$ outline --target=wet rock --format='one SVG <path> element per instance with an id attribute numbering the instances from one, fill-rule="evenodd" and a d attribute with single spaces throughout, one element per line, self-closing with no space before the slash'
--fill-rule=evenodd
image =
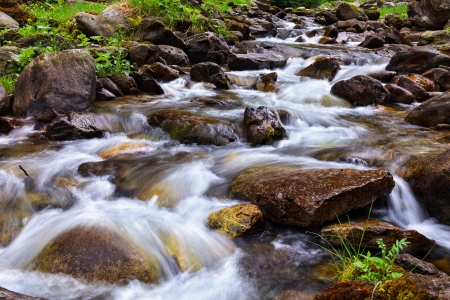
<path id="1" fill-rule="evenodd" d="M 13 130 L 14 129 L 16 129 L 20 127 L 24 124 L 24 121 L 16 118 L 10 117 L 0 117 L 0 132 L 6 134 L 7 134 Z"/>
<path id="2" fill-rule="evenodd" d="M 431 263 L 426 262 L 406 253 L 397 256 L 395 260 L 396 265 L 397 265 L 408 271 L 426 275 L 439 275 L 440 271 Z"/>
<path id="3" fill-rule="evenodd" d="M 366 48 L 372 49 L 376 48 L 380 48 L 384 46 L 385 41 L 384 37 L 376 33 L 373 33 L 366 36 L 365 39 L 359 46 Z"/>
<path id="4" fill-rule="evenodd" d="M 287 137 L 286 131 L 279 120 L 278 114 L 276 111 L 263 106 L 257 107 L 259 108 L 248 107 L 245 109 L 244 118 L 244 128 L 246 132 L 247 142 L 253 145 L 270 145 L 279 140 L 281 140 Z"/>
<path id="5" fill-rule="evenodd" d="M 423 103 L 419 106 L 415 108 L 406 116 L 405 121 L 415 125 L 418 125 L 428 127 L 433 127 L 439 124 L 450 124 L 450 92 L 446 92 L 445 94 L 436 96 Z"/>
<path id="6" fill-rule="evenodd" d="M 336 40 L 335 38 L 323 37 L 317 42 L 320 44 L 333 44 L 337 41 Z"/>
<path id="7" fill-rule="evenodd" d="M 85 178 L 95 176 L 104 176 L 109 175 L 113 177 L 111 181 L 115 184 L 117 184 L 125 178 L 129 173 L 130 169 L 129 165 L 120 161 L 112 160 L 107 161 L 91 162 L 82 163 L 79 167 L 77 171 L 79 175 Z"/>
<path id="8" fill-rule="evenodd" d="M 195 35 L 191 37 L 187 41 L 187 54 L 191 63 L 209 62 L 213 62 L 219 64 L 225 64 L 227 61 L 227 57 L 229 53 L 229 47 L 224 39 L 214 33 L 210 32 L 206 32 L 206 33 Z"/>
<path id="9" fill-rule="evenodd" d="M 305 39 L 301 36 L 299 36 L 295 41 L 295 42 L 300 43 L 305 42 Z"/>
<path id="10" fill-rule="evenodd" d="M 257 6 L 260 10 L 265 12 L 269 12 L 270 8 L 270 0 L 252 0 L 252 4 Z"/>
<path id="11" fill-rule="evenodd" d="M 335 23 L 339 21 L 339 20 L 335 13 L 331 11 L 323 11 L 321 14 L 325 19 L 327 25 L 330 25 Z"/>
<path id="12" fill-rule="evenodd" d="M 426 90 L 421 86 L 413 80 L 407 76 L 403 75 L 399 75 L 394 77 L 391 81 L 393 83 L 411 92 L 419 102 L 421 102 L 425 101 L 430 98 L 430 96 Z"/>
<path id="13" fill-rule="evenodd" d="M 118 7 L 114 6 L 110 6 L 100 13 L 101 14 L 96 15 L 84 12 L 77 13 L 74 17 L 76 22 L 77 28 L 87 36 L 93 36 L 114 37 L 118 31 L 119 31 L 126 35 L 130 32 L 131 27 L 131 23 L 126 16 L 124 10 Z"/>
<path id="14" fill-rule="evenodd" d="M 338 21 L 336 26 L 338 30 L 343 30 L 354 29 L 357 33 L 361 33 L 365 31 L 366 27 L 366 23 L 362 21 L 359 21 L 355 19 L 351 19 L 353 20 L 342 21 Z"/>
<path id="15" fill-rule="evenodd" d="M 310 293 L 302 291 L 290 290 L 286 290 L 277 297 L 276 300 L 312 300 L 314 299 L 314 295 Z"/>
<path id="16" fill-rule="evenodd" d="M 104 88 L 101 88 L 101 90 L 96 92 L 96 101 L 110 101 L 115 99 L 116 98 L 114 94 L 108 90 Z"/>
<path id="17" fill-rule="evenodd" d="M 220 66 L 214 63 L 210 62 L 201 63 L 197 64 L 191 68 L 190 76 L 191 80 L 201 82 L 209 82 L 215 85 L 219 89 L 231 89 L 231 82 L 227 75 L 224 72 Z"/>
<path id="18" fill-rule="evenodd" d="M 250 25 L 249 28 L 249 32 L 250 36 L 252 36 L 256 38 L 271 37 L 275 37 L 277 34 L 277 29 L 275 24 L 271 22 L 259 22 L 258 24 Z"/>
<path id="19" fill-rule="evenodd" d="M 141 142 L 127 142 L 129 143 L 124 143 L 107 149 L 100 153 L 99 156 L 104 159 L 109 159 L 120 156 L 121 154 L 138 149 L 142 149 L 146 147 L 146 144 Z"/>
<path id="20" fill-rule="evenodd" d="M 17 69 L 19 64 L 18 53 L 20 52 L 19 48 L 12 46 L 5 47 L 4 45 L 4 47 L 0 47 L 0 76 L 1 76 L 14 73 Z"/>
<path id="21" fill-rule="evenodd" d="M 233 197 L 258 205 L 266 218 L 277 223 L 302 227 L 319 226 L 325 222 L 330 221 L 356 208 L 365 206 L 378 198 L 388 195 L 392 190 L 395 184 L 392 175 L 382 170 L 331 169 L 302 169 L 294 167 L 268 167 L 248 170 L 239 175 L 232 183 L 231 190 Z"/>
<path id="22" fill-rule="evenodd" d="M 427 238 L 415 230 L 404 230 L 386 222 L 375 220 L 366 220 L 362 221 L 353 221 L 350 223 L 343 222 L 340 224 L 331 225 L 324 227 L 321 231 L 321 233 L 330 244 L 334 246 L 342 246 L 342 241 L 339 237 L 352 243 L 356 246 L 360 245 L 364 248 L 379 249 L 377 242 L 377 240 L 381 238 L 386 246 L 390 248 L 395 245 L 396 241 L 404 238 L 412 244 L 405 248 L 406 251 L 421 251 L 426 252 L 430 250 L 435 246 L 435 242 Z"/>
<path id="23" fill-rule="evenodd" d="M 227 124 L 211 117 L 201 116 L 169 110 L 154 114 L 148 117 L 148 124 L 159 127 L 170 135 L 172 139 L 178 140 L 183 143 L 213 144 L 218 146 L 225 145 L 238 139 L 236 134 L 230 124 Z"/>
<path id="24" fill-rule="evenodd" d="M 186 46 L 182 39 L 173 33 L 171 29 L 167 27 L 161 22 L 157 20 L 148 18 L 144 18 L 139 25 L 137 32 L 135 36 L 138 40 L 151 42 L 157 45 L 166 45 L 175 47 L 183 49 L 186 49 Z"/>
<path id="25" fill-rule="evenodd" d="M 195 97 L 190 101 L 192 102 L 199 103 L 210 106 L 227 107 L 231 107 L 239 105 L 239 102 L 235 100 L 231 99 L 223 99 L 211 98 L 199 97 Z"/>
<path id="26" fill-rule="evenodd" d="M 61 116 L 55 119 L 51 124 L 46 127 L 46 134 L 50 139 L 55 140 L 73 140 L 82 139 L 99 138 L 103 136 L 103 131 L 99 128 L 94 119 L 93 114 L 87 113 L 79 113 L 73 112 L 65 116 Z"/>
<path id="27" fill-rule="evenodd" d="M 340 68 L 339 64 L 335 59 L 326 57 L 317 58 L 316 61 L 307 67 L 303 69 L 296 73 L 297 76 L 304 76 L 316 79 L 328 79 L 328 81 L 332 81 Z"/>
<path id="28" fill-rule="evenodd" d="M 450 300 L 450 277 L 446 275 L 441 273 L 440 275 L 436 276 L 431 276 L 413 273 L 408 275 L 411 279 L 412 278 L 417 285 L 419 287 L 425 291 L 435 299 L 444 300 Z"/>
<path id="29" fill-rule="evenodd" d="M 83 50 L 67 50 L 58 52 L 41 54 L 25 67 L 17 80 L 12 108 L 14 114 L 21 117 L 32 116 L 39 120 L 51 120 L 55 113 L 63 114 L 75 111 L 86 111 L 95 102 L 95 91 L 96 85 L 95 64 L 93 58 Z"/>
<path id="30" fill-rule="evenodd" d="M 238 71 L 247 70 L 252 70 L 271 69 L 280 68 L 286 65 L 287 61 L 285 57 L 277 54 L 263 54 L 259 53 L 241 54 L 235 54 L 233 53 L 228 56 L 228 67 L 232 70 L 240 70 Z"/>
<path id="31" fill-rule="evenodd" d="M 159 95 L 164 94 L 164 91 L 151 75 L 133 71 L 128 75 L 133 78 L 136 83 L 139 90 L 148 94 L 153 95 Z"/>
<path id="32" fill-rule="evenodd" d="M 0 216 L 0 246 L 6 246 L 12 242 L 20 233 L 22 229 L 25 225 L 27 221 L 31 218 L 30 212 L 18 210 L 17 211 L 7 212 L 3 212 Z M 1 289 L 0 291 L 0 300 L 1 298 Z M 6 209 L 3 206 L 2 210 Z"/>
<path id="33" fill-rule="evenodd" d="M 336 12 L 336 17 L 341 20 L 345 21 L 347 20 L 356 19 L 360 21 L 365 21 L 369 20 L 364 10 L 360 9 L 357 7 L 351 4 L 344 2 L 337 7 Z"/>
<path id="34" fill-rule="evenodd" d="M 0 83 L 0 116 L 8 114 L 11 110 L 11 103 L 10 98 L 4 87 Z"/>
<path id="35" fill-rule="evenodd" d="M 338 31 L 336 27 L 332 25 L 331 25 L 324 27 L 325 31 L 323 35 L 326 37 L 336 38 L 338 35 Z"/>
<path id="36" fill-rule="evenodd" d="M 265 92 L 274 92 L 276 88 L 276 83 L 278 76 L 277 72 L 271 72 L 271 73 L 260 75 L 259 76 L 256 82 L 255 86 L 257 90 Z"/>
<path id="37" fill-rule="evenodd" d="M 406 76 L 418 84 L 425 90 L 428 92 L 439 92 L 439 87 L 431 80 L 421 75 L 417 74 L 405 74 L 405 76 Z"/>
<path id="38" fill-rule="evenodd" d="M 30 296 L 22 294 L 17 293 L 6 289 L 1 287 L 0 288 L 0 299 L 7 300 L 47 300 L 47 298 L 35 297 Z"/>
<path id="39" fill-rule="evenodd" d="M 101 78 L 98 80 L 102 83 L 103 87 L 112 93 L 116 96 L 123 96 L 123 94 L 122 92 L 113 81 L 109 78 Z"/>
<path id="40" fill-rule="evenodd" d="M 410 104 L 414 102 L 415 98 L 414 94 L 413 94 L 409 91 L 395 84 L 386 84 L 385 86 L 386 90 L 390 93 L 390 101 L 393 102 L 397 103 Z"/>
<path id="41" fill-rule="evenodd" d="M 380 104 L 385 103 L 389 96 L 389 93 L 379 81 L 367 76 L 362 75 L 358 75 L 348 80 L 344 80 L 336 82 L 331 88 L 331 93 L 346 100 L 355 106 L 362 106 L 374 104 Z"/>
<path id="42" fill-rule="evenodd" d="M 130 95 L 135 94 L 139 92 L 138 86 L 136 82 L 131 76 L 121 75 L 117 75 L 115 76 L 111 76 L 110 79 L 117 87 L 122 93 L 124 95 Z"/>
<path id="43" fill-rule="evenodd" d="M 157 62 L 151 65 L 143 65 L 143 66 L 139 68 L 138 72 L 140 73 L 147 74 L 151 75 L 153 78 L 162 80 L 166 81 L 170 81 L 179 78 L 179 71 L 174 69 L 159 62 Z"/>
<path id="44" fill-rule="evenodd" d="M 81 279 L 89 281 L 105 281 L 112 284 L 117 284 L 124 280 L 136 279 L 145 283 L 154 282 L 158 280 L 158 272 L 149 259 L 141 255 L 142 251 L 115 231 L 106 228 L 98 227 L 84 227 L 78 226 L 62 233 L 52 240 L 33 261 L 31 264 L 31 268 L 42 272 L 55 274 L 62 273 Z"/>
<path id="45" fill-rule="evenodd" d="M 421 0 L 411 1 L 408 5 L 408 9 L 407 11 L 409 19 L 415 24 L 420 27 L 431 29 L 443 29 L 446 24 L 450 18 L 450 3 L 446 0 L 435 0 L 431 1 Z"/>
<path id="46" fill-rule="evenodd" d="M 408 165 L 405 175 L 405 179 L 410 185 L 418 199 L 425 205 L 430 215 L 439 221 L 446 224 L 450 224 L 450 207 L 447 195 L 450 193 L 450 188 L 449 184 L 450 180 L 450 151 L 446 151 L 437 155 L 419 158 Z"/>
<path id="47" fill-rule="evenodd" d="M 414 73 L 421 74 L 433 68 L 441 67 L 439 65 L 450 67 L 450 58 L 449 56 L 429 51 L 413 50 L 401 52 L 395 54 L 390 61 L 385 70 L 391 71 L 395 71 L 399 73 Z"/>
<path id="48" fill-rule="evenodd" d="M 379 71 L 379 72 L 367 74 L 367 76 L 371 77 L 382 82 L 386 82 L 386 83 L 391 81 L 393 77 L 394 77 L 399 74 L 397 72 L 389 71 Z"/>
<path id="49" fill-rule="evenodd" d="M 422 74 L 424 77 L 428 78 L 438 84 L 442 89 L 446 90 L 450 90 L 450 71 L 447 70 L 442 68 L 434 68 Z"/>
<path id="50" fill-rule="evenodd" d="M 368 20 L 370 20 L 375 21 L 379 19 L 381 14 L 380 13 L 378 10 L 364 10 L 364 11 L 366 14 L 368 18 Z"/>
<path id="51" fill-rule="evenodd" d="M 217 211 L 210 214 L 207 219 L 208 225 L 210 228 L 217 229 L 226 234 L 228 237 L 233 238 L 252 233 L 260 230 L 264 228 L 264 223 L 263 214 L 256 205 L 250 204 L 241 204 L 234 206 Z"/>
<path id="52" fill-rule="evenodd" d="M 128 56 L 129 60 L 132 65 L 136 64 L 139 67 L 146 64 L 152 64 L 159 61 L 159 59 L 161 52 L 160 48 L 158 46 L 147 44 L 141 44 L 128 48 Z"/>
<path id="53" fill-rule="evenodd" d="M 158 46 L 160 50 L 160 57 L 164 59 L 168 65 L 188 66 L 190 64 L 189 59 L 187 55 L 182 49 L 171 46 L 165 45 L 158 45 Z"/>
<path id="54" fill-rule="evenodd" d="M 407 44 L 407 42 L 403 35 L 394 27 L 391 27 L 384 32 L 385 43 L 390 44 Z"/>

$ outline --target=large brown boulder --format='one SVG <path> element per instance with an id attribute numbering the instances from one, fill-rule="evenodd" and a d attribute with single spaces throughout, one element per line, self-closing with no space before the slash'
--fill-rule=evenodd
<path id="1" fill-rule="evenodd" d="M 233 238 L 258 231 L 264 228 L 264 223 L 263 214 L 256 205 L 246 203 L 237 205 L 214 212 L 209 215 L 207 219 L 208 225 L 210 228 L 217 229 L 224 233 L 229 237 Z"/>
<path id="2" fill-rule="evenodd" d="M 143 65 L 138 71 L 139 73 L 143 73 L 151 75 L 153 78 L 158 79 L 165 81 L 170 81 L 179 78 L 179 71 L 172 68 L 159 62 L 149 65 Z"/>
<path id="3" fill-rule="evenodd" d="M 367 35 L 364 40 L 359 46 L 370 49 L 379 48 L 383 47 L 385 40 L 384 36 L 381 35 L 377 33 L 372 33 L 368 35 Z"/>
<path id="4" fill-rule="evenodd" d="M 369 19 L 364 11 L 356 6 L 348 3 L 344 2 L 340 4 L 336 10 L 336 17 L 340 20 L 344 21 L 354 19 L 356 19 L 360 21 L 365 21 L 369 20 Z"/>
<path id="5" fill-rule="evenodd" d="M 0 83 L 0 116 L 8 114 L 11 110 L 11 103 L 10 98 L 4 87 Z"/>
<path id="6" fill-rule="evenodd" d="M 186 46 L 183 40 L 174 33 L 171 29 L 167 27 L 161 22 L 155 19 L 145 18 L 140 22 L 136 35 L 137 40 L 152 42 L 156 45 L 166 45 L 175 47 L 185 49 Z"/>
<path id="7" fill-rule="evenodd" d="M 89 281 L 104 281 L 114 284 L 119 283 L 124 280 L 135 279 L 146 283 L 158 281 L 158 272 L 148 258 L 143 256 L 138 248 L 116 232 L 102 227 L 83 227 L 79 226 L 66 231 L 61 234 L 51 241 L 33 260 L 31 264 L 31 268 L 45 273 L 63 273 L 71 276 Z"/>
<path id="8" fill-rule="evenodd" d="M 213 144 L 218 146 L 227 144 L 236 141 L 238 138 L 231 125 L 211 117 L 195 115 L 193 114 L 175 111 L 167 110 L 152 115 L 148 117 L 148 124 L 159 127 L 170 135 L 172 139 L 178 140 L 183 143 Z"/>
<path id="9" fill-rule="evenodd" d="M 416 0 L 409 3 L 407 13 L 410 20 L 415 24 L 421 27 L 429 29 L 443 29 L 446 24 L 450 18 L 450 3 L 446 0 Z"/>
<path id="10" fill-rule="evenodd" d="M 152 64 L 159 61 L 159 57 L 161 53 L 161 51 L 159 47 L 155 45 L 147 44 L 139 44 L 141 45 L 136 45 L 128 48 L 128 56 L 129 60 L 132 65 L 136 64 L 139 67 L 146 64 Z"/>
<path id="11" fill-rule="evenodd" d="M 399 52 L 394 55 L 387 66 L 385 70 L 391 71 L 395 71 L 399 73 L 414 73 L 421 74 L 433 68 L 436 68 L 440 66 L 450 66 L 450 56 L 445 55 L 434 52 L 429 51 L 415 50 L 408 50 L 410 51 Z"/>
<path id="12" fill-rule="evenodd" d="M 50 121 L 56 113 L 61 114 L 84 111 L 88 110 L 95 100 L 96 88 L 96 80 L 94 59 L 83 50 L 66 50 L 61 52 L 47 53 L 43 54 L 37 57 L 23 69 L 19 77 L 16 84 L 12 109 L 14 114 L 21 117 L 32 116 L 39 120 Z"/>
<path id="13" fill-rule="evenodd" d="M 253 145 L 270 145 L 279 140 L 283 139 L 287 136 L 286 131 L 280 121 L 277 111 L 263 106 L 257 108 L 251 107 L 246 107 L 244 114 L 244 128 L 246 132 L 247 142 Z"/>
<path id="14" fill-rule="evenodd" d="M 414 102 L 415 98 L 414 94 L 407 90 L 395 84 L 386 84 L 385 86 L 386 90 L 390 93 L 390 101 L 396 103 L 410 104 Z"/>
<path id="15" fill-rule="evenodd" d="M 450 225 L 450 204 L 448 196 L 450 193 L 450 151 L 446 151 L 440 154 L 427 157 L 423 157 L 416 160 L 408 165 L 404 178 L 410 184 L 412 189 L 417 197 L 425 206 L 427 208 L 430 215 L 439 221 Z"/>
<path id="16" fill-rule="evenodd" d="M 114 75 L 116 76 L 111 76 L 109 79 L 113 82 L 122 94 L 123 95 L 130 95 L 135 94 L 139 92 L 138 86 L 136 82 L 133 77 L 125 75 Z"/>
<path id="17" fill-rule="evenodd" d="M 133 78 L 136 83 L 139 90 L 148 94 L 153 95 L 160 95 L 165 93 L 163 89 L 161 87 L 156 81 L 150 74 L 135 72 L 137 71 L 133 71 L 128 75 L 132 78 Z"/>
<path id="18" fill-rule="evenodd" d="M 7 134 L 13 130 L 18 128 L 22 126 L 25 122 L 22 119 L 10 117 L 0 117 L 0 132 L 6 134 Z"/>
<path id="19" fill-rule="evenodd" d="M 433 80 L 429 79 L 428 78 L 418 74 L 405 74 L 405 76 L 406 76 L 421 86 L 425 91 L 430 92 L 439 92 L 439 88 L 438 86 Z"/>
<path id="20" fill-rule="evenodd" d="M 342 246 L 342 239 L 348 241 L 358 247 L 360 246 L 364 248 L 379 249 L 377 242 L 378 239 L 382 239 L 384 244 L 389 248 L 395 245 L 396 241 L 404 238 L 411 244 L 404 250 L 411 251 L 420 251 L 427 252 L 435 246 L 435 242 L 427 238 L 415 230 L 404 230 L 386 222 L 375 220 L 365 220 L 363 221 L 353 221 L 350 223 L 343 222 L 340 224 L 331 225 L 327 226 L 321 230 L 321 234 L 332 246 Z"/>
<path id="21" fill-rule="evenodd" d="M 415 125 L 418 125 L 428 127 L 433 127 L 439 124 L 450 124 L 450 92 L 446 92 L 445 94 L 436 96 L 428 100 L 415 108 L 406 116 L 405 121 Z"/>
<path id="22" fill-rule="evenodd" d="M 53 122 L 46 127 L 46 133 L 49 139 L 56 140 L 75 140 L 80 139 L 99 138 L 103 136 L 103 132 L 96 123 L 93 114 L 89 113 L 80 113 L 72 112 L 65 116 L 61 116 L 54 119 Z"/>
<path id="23" fill-rule="evenodd" d="M 395 185 L 392 175 L 383 170 L 330 169 L 302 169 L 294 167 L 267 167 L 247 170 L 232 181 L 231 192 L 233 197 L 258 205 L 266 218 L 277 223 L 302 227 L 319 226 L 325 222 L 330 221 L 354 209 L 368 205 L 373 201 L 390 193 Z"/>
<path id="24" fill-rule="evenodd" d="M 304 76 L 317 79 L 327 79 L 331 82 L 340 68 L 339 64 L 333 58 L 323 57 L 318 59 L 313 63 L 305 68 L 297 72 L 296 76 Z"/>
<path id="25" fill-rule="evenodd" d="M 380 104 L 384 103 L 388 100 L 389 96 L 389 92 L 385 89 L 381 82 L 372 78 L 368 76 L 363 75 L 359 75 L 347 80 L 342 80 L 335 83 L 331 88 L 331 93 L 346 100 L 355 106 L 362 106 L 374 104 Z"/>
<path id="26" fill-rule="evenodd" d="M 116 35 L 118 31 L 124 34 L 129 34 L 131 27 L 131 23 L 128 19 L 126 15 L 124 10 L 119 8 L 115 6 L 111 6 L 106 9 L 97 15 L 92 14 L 84 12 L 79 12 L 74 16 L 77 26 L 77 28 L 87 36 L 95 36 L 112 37 Z"/>
<path id="27" fill-rule="evenodd" d="M 236 70 L 240 71 L 245 70 L 251 70 L 270 69 L 281 68 L 285 66 L 288 60 L 283 56 L 275 53 L 271 54 L 259 53 L 237 54 L 231 53 L 233 54 L 228 55 L 228 67 L 232 70 Z"/>
<path id="28" fill-rule="evenodd" d="M 409 77 L 405 75 L 399 75 L 394 77 L 391 81 L 393 83 L 411 92 L 419 102 L 427 101 L 430 97 L 429 93 L 419 84 L 415 81 Z"/>
<path id="29" fill-rule="evenodd" d="M 187 40 L 187 54 L 191 63 L 209 62 L 213 62 L 219 64 L 226 64 L 229 51 L 229 47 L 223 38 L 216 34 L 211 32 L 206 32 L 206 33 L 195 35 L 191 37 Z"/>
<path id="30" fill-rule="evenodd" d="M 422 74 L 424 77 L 428 78 L 438 84 L 442 89 L 446 90 L 450 90 L 450 71 L 447 70 L 442 68 L 434 68 Z"/>
<path id="31" fill-rule="evenodd" d="M 0 299 L 5 300 L 47 300 L 47 298 L 35 297 L 30 296 L 22 294 L 17 293 L 6 289 L 1 287 L 0 288 Z"/>
<path id="32" fill-rule="evenodd" d="M 219 89 L 231 89 L 231 81 L 219 65 L 211 62 L 206 62 L 197 64 L 191 68 L 190 76 L 191 80 L 201 82 L 208 82 L 213 84 Z"/>
<path id="33" fill-rule="evenodd" d="M 167 45 L 158 45 L 158 46 L 160 50 L 160 57 L 165 60 L 165 62 L 169 65 L 173 65 L 186 66 L 190 64 L 189 59 L 187 55 L 182 49 Z"/>

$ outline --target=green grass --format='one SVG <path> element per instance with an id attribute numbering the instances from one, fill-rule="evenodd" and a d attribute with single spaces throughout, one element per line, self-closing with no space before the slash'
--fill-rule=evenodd
<path id="1" fill-rule="evenodd" d="M 0 77 L 0 83 L 5 89 L 8 94 L 9 95 L 13 94 L 14 90 L 15 90 L 15 86 L 18 76 L 14 75 L 15 74 L 11 74 L 9 75 L 5 75 Z"/>
<path id="2" fill-rule="evenodd" d="M 395 16 L 403 19 L 407 17 L 407 4 L 397 4 L 393 7 L 385 8 L 380 8 L 379 10 L 380 14 L 380 18 L 384 18 L 387 14 L 392 14 Z"/>

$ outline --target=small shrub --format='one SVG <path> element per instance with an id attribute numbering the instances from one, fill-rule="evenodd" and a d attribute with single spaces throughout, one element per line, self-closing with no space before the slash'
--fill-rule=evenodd
<path id="1" fill-rule="evenodd" d="M 18 78 L 19 77 L 13 74 L 8 74 L 10 75 L 5 75 L 0 77 L 0 83 L 5 89 L 8 94 L 9 95 L 14 93 L 15 87 L 16 82 Z"/>
<path id="2" fill-rule="evenodd" d="M 108 77 L 115 75 L 128 75 L 131 67 L 130 62 L 126 58 L 126 54 L 123 50 L 119 49 L 118 51 L 114 52 L 107 52 L 103 53 L 99 52 L 96 52 L 97 58 L 95 58 L 96 69 L 96 73 L 97 77 L 101 78 Z"/>

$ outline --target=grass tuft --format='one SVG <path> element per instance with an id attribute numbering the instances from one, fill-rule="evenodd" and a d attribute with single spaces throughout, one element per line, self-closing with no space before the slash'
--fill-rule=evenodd
<path id="1" fill-rule="evenodd" d="M 387 14 L 391 14 L 399 18 L 403 19 L 407 17 L 407 4 L 396 4 L 392 7 L 384 8 L 380 8 L 379 10 L 380 14 L 380 18 L 384 18 Z"/>

